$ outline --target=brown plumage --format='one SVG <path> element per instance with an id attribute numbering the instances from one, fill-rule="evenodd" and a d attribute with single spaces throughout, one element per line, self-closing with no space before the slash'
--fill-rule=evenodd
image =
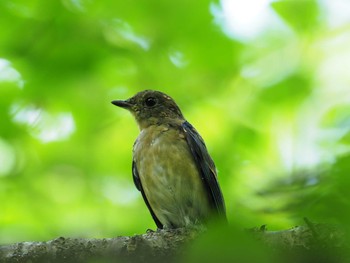
<path id="1" fill-rule="evenodd" d="M 216 169 L 214 163 L 208 153 L 204 142 L 192 125 L 185 120 L 179 108 L 171 97 L 158 91 L 147 90 L 139 93 L 125 101 L 118 100 L 111 103 L 128 110 L 133 114 L 140 128 L 140 133 L 134 145 L 133 152 L 133 176 L 136 187 L 140 190 L 147 206 L 158 228 L 174 228 L 187 226 L 193 224 L 204 223 L 211 217 L 220 217 L 226 219 L 224 200 L 217 180 Z"/>

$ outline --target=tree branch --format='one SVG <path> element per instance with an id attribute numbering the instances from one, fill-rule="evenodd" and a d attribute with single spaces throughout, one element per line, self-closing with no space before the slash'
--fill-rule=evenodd
<path id="1" fill-rule="evenodd" d="M 149 231 L 145 234 L 128 237 L 121 236 L 116 238 L 94 239 L 89 239 L 67 238 L 62 237 L 46 242 L 24 242 L 13 244 L 0 246 L 0 262 L 87 262 L 97 258 L 99 262 L 108 262 L 118 260 L 118 262 L 145 262 L 164 261 L 169 262 L 174 261 L 181 256 L 184 250 L 182 247 L 198 236 L 206 232 L 203 228 L 195 228 L 193 229 L 159 230 L 155 232 Z M 271 247 L 278 250 L 284 250 L 302 249 L 305 251 L 322 248 L 331 248 L 340 247 L 344 245 L 343 233 L 337 229 L 324 224 L 312 224 L 310 223 L 305 226 L 301 226 L 286 230 L 280 231 L 267 231 L 265 226 L 258 228 L 250 229 L 249 232 L 254 238 L 259 240 Z"/>
<path id="2" fill-rule="evenodd" d="M 197 234 L 193 231 L 188 229 L 176 229 L 174 230 L 160 230 L 155 232 L 149 231 L 145 234 L 128 237 L 121 236 L 114 238 L 95 239 L 71 238 L 60 237 L 51 241 L 43 242 L 24 242 L 0 246 L 0 262 L 86 262 L 93 259 L 103 259 L 107 261 L 111 259 L 116 259 L 140 262 L 147 260 L 159 260 L 163 258 L 174 257 L 177 251 L 181 245 L 194 238 Z"/>

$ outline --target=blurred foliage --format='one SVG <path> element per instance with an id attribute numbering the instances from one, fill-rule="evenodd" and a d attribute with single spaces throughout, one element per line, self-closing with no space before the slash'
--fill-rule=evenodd
<path id="1" fill-rule="evenodd" d="M 240 227 L 249 227 L 266 224 L 272 229 L 288 228 L 301 223 L 304 215 L 314 221 L 346 223 L 350 216 L 348 190 L 350 186 L 350 162 L 349 158 L 350 130 L 350 80 L 348 72 L 350 65 L 350 16 L 343 15 L 350 7 L 345 1 L 272 1 L 266 8 L 272 23 L 255 34 L 244 38 L 228 28 L 230 16 L 225 7 L 228 1 L 182 1 L 168 2 L 140 0 L 132 4 L 123 1 L 69 0 L 54 1 L 34 0 L 1 0 L 0 8 L 0 244 L 25 240 L 46 240 L 59 236 L 86 237 L 108 237 L 141 233 L 155 226 L 140 195 L 133 184 L 131 173 L 131 150 L 138 131 L 130 114 L 109 104 L 111 100 L 128 98 L 143 89 L 157 89 L 169 94 L 177 101 L 186 117 L 202 135 L 218 168 L 220 181 L 225 196 L 229 220 Z"/>

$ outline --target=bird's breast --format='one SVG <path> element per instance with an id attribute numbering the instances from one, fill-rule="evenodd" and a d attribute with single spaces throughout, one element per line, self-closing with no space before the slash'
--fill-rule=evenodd
<path id="1" fill-rule="evenodd" d="M 209 212 L 209 207 L 208 196 L 205 191 L 203 183 L 196 164 L 189 148 L 183 132 L 179 129 L 172 128 L 165 126 L 151 126 L 141 132 L 135 143 L 133 153 L 143 190 L 152 209 L 163 225 L 171 227 L 178 227 L 201 221 L 206 218 Z"/>

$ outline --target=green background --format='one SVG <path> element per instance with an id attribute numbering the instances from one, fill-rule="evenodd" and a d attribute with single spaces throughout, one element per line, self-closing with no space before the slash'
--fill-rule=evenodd
<path id="1" fill-rule="evenodd" d="M 219 178 L 226 202 L 228 217 L 232 224 L 244 228 L 267 224 L 269 229 L 285 229 L 303 223 L 303 216 L 317 222 L 345 223 L 349 217 L 350 157 L 349 153 L 350 133 L 350 48 L 349 21 L 334 23 L 326 1 L 275 1 L 267 5 L 275 21 L 258 33 L 245 38 L 228 30 L 221 2 L 212 1 L 165 1 L 143 0 L 134 1 L 88 0 L 84 1 L 0 0 L 0 243 L 51 239 L 59 236 L 72 237 L 110 237 L 142 233 L 155 226 L 139 193 L 133 185 L 131 170 L 131 152 L 138 130 L 131 114 L 110 104 L 113 99 L 125 99 L 144 89 L 155 89 L 163 91 L 175 99 L 188 121 L 194 125 L 203 137 L 219 171 Z"/>

